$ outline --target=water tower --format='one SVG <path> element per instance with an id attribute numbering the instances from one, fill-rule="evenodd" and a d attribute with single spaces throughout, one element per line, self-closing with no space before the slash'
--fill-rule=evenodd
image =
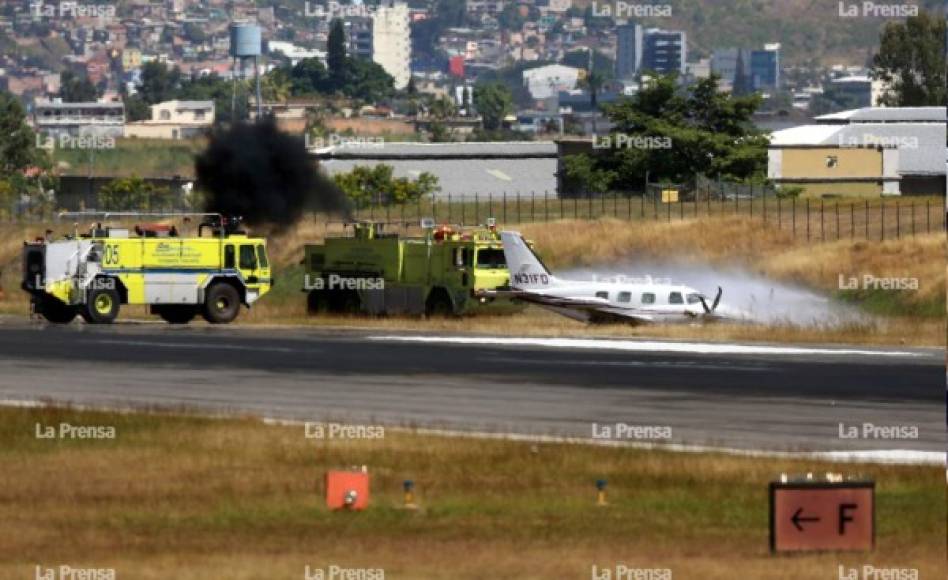
<path id="1" fill-rule="evenodd" d="M 232 76 L 233 82 L 232 111 L 232 119 L 235 115 L 236 103 L 236 86 L 238 75 L 244 77 L 245 61 L 252 58 L 253 64 L 256 88 L 257 119 L 261 118 L 262 112 L 261 88 L 259 74 L 259 58 L 262 53 L 262 40 L 261 29 L 258 25 L 247 23 L 233 23 L 230 28 L 230 51 L 233 62 Z"/>

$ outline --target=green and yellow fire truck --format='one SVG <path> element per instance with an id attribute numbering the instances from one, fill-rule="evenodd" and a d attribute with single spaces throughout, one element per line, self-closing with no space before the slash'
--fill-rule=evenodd
<path id="1" fill-rule="evenodd" d="M 346 235 L 327 238 L 324 244 L 306 245 L 304 252 L 304 291 L 308 296 L 308 306 L 311 313 L 329 312 L 346 313 L 434 315 L 458 315 L 476 310 L 493 300 L 483 296 L 481 292 L 508 287 L 509 281 L 502 244 L 494 224 L 472 229 L 444 225 L 436 227 L 429 219 L 421 223 L 422 236 L 409 236 L 385 232 L 385 224 L 370 222 L 347 224 Z"/>
<path id="2" fill-rule="evenodd" d="M 250 237 L 240 229 L 240 218 L 226 218 L 217 214 L 191 214 L 204 218 L 193 237 L 180 237 L 176 225 L 165 223 L 138 225 L 132 229 L 95 223 L 87 232 L 80 233 L 77 226 L 74 234 L 58 240 L 42 238 L 24 244 L 22 289 L 30 294 L 32 311 L 55 323 L 68 323 L 78 315 L 90 323 L 105 324 L 115 321 L 122 305 L 147 305 L 152 313 L 171 323 L 184 324 L 200 314 L 210 323 L 230 323 L 236 318 L 242 305 L 249 307 L 270 290 L 272 279 L 264 239 Z M 164 214 L 113 214 L 95 214 L 122 220 L 145 215 L 168 217 Z M 191 218 L 183 214 L 171 214 L 175 217 Z"/>

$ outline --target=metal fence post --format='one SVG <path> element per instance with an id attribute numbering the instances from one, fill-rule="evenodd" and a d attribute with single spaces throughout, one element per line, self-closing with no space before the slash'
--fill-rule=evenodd
<path id="1" fill-rule="evenodd" d="M 869 216 L 869 202 L 867 198 L 864 205 L 865 231 L 865 239 L 868 241 L 870 237 Z"/>
<path id="2" fill-rule="evenodd" d="M 837 200 L 835 205 L 836 233 L 836 240 L 838 241 L 840 238 L 840 228 L 839 205 L 839 201 Z"/>
<path id="3" fill-rule="evenodd" d="M 535 222 L 535 200 L 536 196 L 534 191 L 531 191 L 531 222 Z"/>
<path id="4" fill-rule="evenodd" d="M 851 212 L 851 236 L 851 240 L 854 240 L 855 226 L 855 213 L 854 208 L 856 203 L 854 202 L 850 204 Z"/>
<path id="5" fill-rule="evenodd" d="M 916 234 L 915 204 L 914 199 L 911 205 L 911 223 L 912 237 L 915 238 Z"/>
<path id="6" fill-rule="evenodd" d="M 503 206 L 502 208 L 503 222 L 505 225 L 508 224 L 507 215 L 507 195 L 505 190 L 503 193 L 503 198 L 502 202 Z"/>
<path id="7" fill-rule="evenodd" d="M 821 197 L 820 202 L 820 225 L 821 239 L 820 237 L 821 242 L 825 241 L 825 234 L 824 211 L 824 201 Z"/>
<path id="8" fill-rule="evenodd" d="M 793 237 L 795 240 L 796 228 L 796 197 L 792 197 L 791 217 L 791 221 L 793 233 Z"/>
<path id="9" fill-rule="evenodd" d="M 762 185 L 762 189 L 763 193 L 762 197 L 763 203 L 763 220 L 766 225 L 767 223 L 767 196 L 766 185 Z"/>
<path id="10" fill-rule="evenodd" d="M 885 241 L 885 207 L 884 200 L 881 200 L 881 212 L 880 235 L 880 241 Z"/>
<path id="11" fill-rule="evenodd" d="M 897 221 L 896 228 L 896 235 L 897 239 L 901 239 L 901 221 L 902 205 L 899 200 L 896 200 L 896 213 Z"/>
<path id="12" fill-rule="evenodd" d="M 810 241 L 811 233 L 810 220 L 810 207 L 809 198 L 807 198 L 805 206 L 806 216 L 806 237 L 808 244 Z"/>

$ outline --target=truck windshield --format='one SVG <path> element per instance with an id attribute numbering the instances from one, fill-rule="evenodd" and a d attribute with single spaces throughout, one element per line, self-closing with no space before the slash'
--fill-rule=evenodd
<path id="1" fill-rule="evenodd" d="M 506 267 L 505 257 L 502 249 L 480 249 L 477 253 L 477 267 L 480 268 L 497 269 Z"/>

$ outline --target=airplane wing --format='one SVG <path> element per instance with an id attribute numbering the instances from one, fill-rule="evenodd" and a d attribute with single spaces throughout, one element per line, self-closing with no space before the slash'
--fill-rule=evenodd
<path id="1" fill-rule="evenodd" d="M 601 298 L 584 297 L 552 296 L 538 291 L 506 290 L 498 291 L 483 291 L 480 295 L 503 298 L 516 298 L 525 302 L 559 310 L 564 309 L 582 312 L 590 319 L 642 323 L 654 322 L 654 317 L 634 310 L 615 307 L 608 300 Z"/>

